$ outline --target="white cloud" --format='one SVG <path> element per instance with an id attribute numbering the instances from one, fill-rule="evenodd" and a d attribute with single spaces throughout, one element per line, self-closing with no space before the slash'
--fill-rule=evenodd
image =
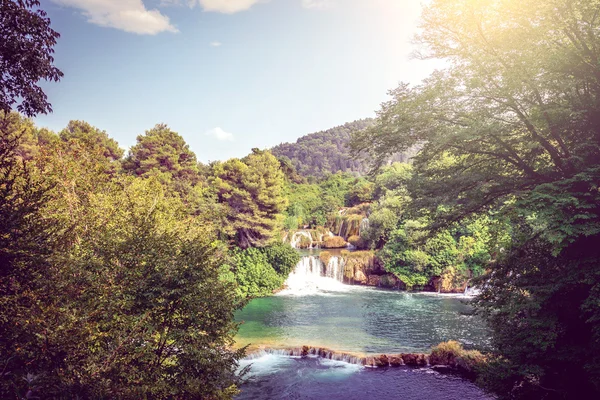
<path id="1" fill-rule="evenodd" d="M 222 46 L 222 43 L 218 41 L 214 41 L 209 43 L 209 45 L 212 47 L 218 47 Z"/>
<path id="2" fill-rule="evenodd" d="M 209 11 L 230 14 L 238 12 L 247 10 L 257 3 L 262 0 L 199 0 L 199 2 L 202 7 L 204 11 Z"/>
<path id="3" fill-rule="evenodd" d="M 334 0 L 302 0 L 302 5 L 304 8 L 311 9 L 327 9 L 333 7 L 334 3 Z"/>
<path id="4" fill-rule="evenodd" d="M 82 14 L 88 18 L 88 22 L 101 26 L 114 28 L 128 32 L 153 35 L 162 32 L 177 32 L 177 30 L 170 22 L 169 18 L 156 9 L 152 10 L 147 10 L 141 0 L 52 0 L 53 2 L 64 6 L 76 8 L 81 10 Z"/>
<path id="5" fill-rule="evenodd" d="M 234 141 L 234 135 L 231 133 L 224 131 L 221 127 L 217 127 L 205 132 L 205 136 L 210 136 L 215 138 L 220 141 Z"/>

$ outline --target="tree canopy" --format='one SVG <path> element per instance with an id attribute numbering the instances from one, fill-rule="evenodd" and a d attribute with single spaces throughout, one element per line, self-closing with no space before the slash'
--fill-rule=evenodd
<path id="1" fill-rule="evenodd" d="M 46 113 L 52 111 L 51 105 L 48 101 L 46 95 L 38 84 L 39 80 L 58 81 L 64 75 L 58 68 L 53 65 L 54 61 L 53 55 L 55 46 L 60 35 L 50 27 L 50 21 L 45 11 L 39 8 L 41 2 L 37 0 L 0 0 L 0 110 L 8 113 L 16 103 L 18 111 L 28 116 L 33 116 L 39 113 Z"/>

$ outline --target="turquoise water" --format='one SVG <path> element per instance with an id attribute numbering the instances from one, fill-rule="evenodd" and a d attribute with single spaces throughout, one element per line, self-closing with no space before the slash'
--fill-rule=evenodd
<path id="1" fill-rule="evenodd" d="M 325 359 L 309 358 L 293 358 L 271 355 L 267 355 L 252 361 L 252 372 L 247 383 L 243 385 L 238 400 L 300 399 L 349 400 L 382 399 L 423 400 L 492 400 L 473 384 L 455 376 L 442 375 L 427 369 L 394 368 L 378 369 L 363 368 L 359 366 Z M 251 364 L 247 361 L 245 365 Z"/>
<path id="2" fill-rule="evenodd" d="M 373 288 L 341 285 L 300 296 L 292 294 L 255 299 L 236 315 L 236 319 L 242 323 L 237 338 L 239 345 L 278 347 L 296 347 L 304 345 L 324 347 L 343 352 L 370 354 L 409 352 L 426 352 L 434 345 L 447 340 L 457 340 L 467 347 L 484 348 L 489 347 L 489 335 L 484 323 L 476 316 L 472 315 L 472 310 L 464 298 L 441 295 L 378 290 Z"/>
<path id="3" fill-rule="evenodd" d="M 236 320 L 242 323 L 236 338 L 238 345 L 248 345 L 253 354 L 241 362 L 240 368 L 249 367 L 248 382 L 241 386 L 239 400 L 258 399 L 339 399 L 348 400 L 369 398 L 458 400 L 491 399 L 472 383 L 455 376 L 442 375 L 428 368 L 414 369 L 408 367 L 373 369 L 358 365 L 350 358 L 340 358 L 349 362 L 309 357 L 289 357 L 285 351 L 261 351 L 260 349 L 298 348 L 304 345 L 330 349 L 340 353 L 350 353 L 361 356 L 366 355 L 418 352 L 428 352 L 432 346 L 447 340 L 457 340 L 466 347 L 484 349 L 489 347 L 489 333 L 483 321 L 473 314 L 467 298 L 445 295 L 380 290 L 373 288 L 344 285 L 334 272 L 339 270 L 339 262 L 324 266 L 315 257 L 305 256 L 287 280 L 287 289 L 275 296 L 253 300 L 242 310 L 236 314 Z"/>

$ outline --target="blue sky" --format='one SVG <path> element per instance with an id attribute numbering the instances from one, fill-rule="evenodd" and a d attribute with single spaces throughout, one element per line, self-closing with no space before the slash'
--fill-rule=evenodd
<path id="1" fill-rule="evenodd" d="M 182 135 L 202 162 L 245 156 L 253 147 L 268 148 L 283 142 L 294 141 L 302 135 L 374 115 L 380 104 L 387 99 L 387 92 L 401 81 L 417 83 L 432 71 L 435 62 L 410 59 L 412 36 L 416 31 L 422 2 L 415 0 L 42 0 L 42 6 L 50 16 L 53 26 L 61 35 L 55 54 L 56 64 L 66 74 L 60 83 L 44 85 L 54 109 L 52 114 L 36 118 L 37 125 L 59 131 L 72 119 L 84 120 L 104 130 L 125 148 L 135 143 L 135 137 L 162 121 Z"/>

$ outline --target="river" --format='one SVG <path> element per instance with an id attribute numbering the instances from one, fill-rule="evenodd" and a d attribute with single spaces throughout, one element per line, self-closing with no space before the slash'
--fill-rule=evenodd
<path id="1" fill-rule="evenodd" d="M 364 356 L 388 353 L 428 352 L 432 346 L 447 340 L 456 340 L 469 348 L 489 348 L 489 335 L 484 323 L 473 314 L 467 298 L 459 296 L 404 292 L 346 285 L 340 282 L 335 261 L 328 266 L 319 264 L 316 257 L 305 256 L 287 281 L 288 288 L 274 296 L 253 300 L 235 316 L 242 323 L 236 339 L 239 346 L 248 345 L 251 355 L 241 363 L 241 367 L 250 366 L 249 381 L 241 387 L 240 399 L 362 399 L 368 396 L 409 399 L 487 399 L 486 395 L 469 382 L 454 376 L 442 375 L 429 369 L 398 368 L 372 369 L 348 362 L 311 357 L 290 357 L 267 349 L 295 348 L 305 345 L 330 349 L 338 352 Z"/>

